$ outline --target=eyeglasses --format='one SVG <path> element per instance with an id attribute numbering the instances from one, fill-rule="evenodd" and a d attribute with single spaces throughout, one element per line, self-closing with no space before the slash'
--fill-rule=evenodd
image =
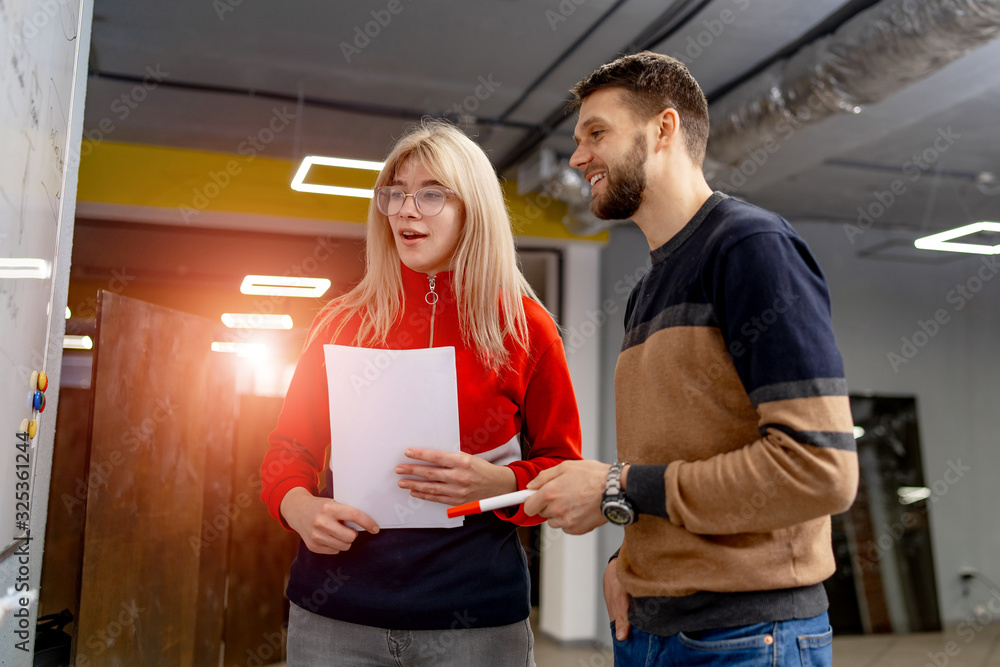
<path id="1" fill-rule="evenodd" d="M 380 212 L 388 216 L 399 214 L 407 197 L 413 197 L 417 210 L 424 216 L 434 216 L 440 213 L 444 206 L 448 195 L 455 195 L 454 191 L 441 187 L 431 186 L 420 189 L 411 194 L 404 193 L 401 189 L 391 186 L 382 186 L 375 190 L 377 206 Z"/>

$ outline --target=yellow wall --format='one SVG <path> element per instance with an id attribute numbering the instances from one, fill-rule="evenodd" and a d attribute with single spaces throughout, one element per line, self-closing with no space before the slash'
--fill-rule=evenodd
<path id="1" fill-rule="evenodd" d="M 195 224 L 203 211 L 298 217 L 364 224 L 368 206 L 368 199 L 299 192 L 291 189 L 290 183 L 299 165 L 290 161 L 263 157 L 110 142 L 91 142 L 85 139 L 81 152 L 78 201 L 177 209 L 185 221 Z M 607 232 L 584 238 L 571 235 L 561 221 L 566 212 L 566 205 L 540 194 L 517 195 L 516 183 L 504 182 L 504 188 L 516 233 L 525 236 L 606 242 Z M 322 179 L 335 176 L 338 184 L 356 187 L 371 188 L 376 172 L 342 169 L 323 168 Z"/>

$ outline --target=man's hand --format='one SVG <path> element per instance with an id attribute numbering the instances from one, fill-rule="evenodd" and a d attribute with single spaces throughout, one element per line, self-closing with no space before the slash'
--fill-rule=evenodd
<path id="1" fill-rule="evenodd" d="M 605 599 L 610 621 L 614 621 L 616 638 L 620 641 L 625 640 L 629 634 L 630 626 L 628 618 L 629 599 L 627 594 L 617 577 L 617 559 L 612 559 L 607 567 L 603 579 L 603 586 Z"/>
<path id="2" fill-rule="evenodd" d="M 495 465 L 471 454 L 446 452 L 430 449 L 412 448 L 405 451 L 407 457 L 427 462 L 432 465 L 401 464 L 394 469 L 397 474 L 414 476 L 422 479 L 399 479 L 398 486 L 409 490 L 411 496 L 452 506 L 515 491 L 517 487 L 515 474 L 510 468 Z"/>
<path id="3" fill-rule="evenodd" d="M 342 523 L 347 520 L 355 523 L 371 534 L 377 534 L 379 529 L 375 521 L 359 509 L 339 503 L 331 499 L 313 496 L 308 490 L 302 487 L 296 487 L 287 492 L 280 505 L 280 512 L 290 527 L 298 533 L 309 550 L 321 554 L 336 554 L 349 549 L 358 534 L 357 530 Z"/>
<path id="4" fill-rule="evenodd" d="M 569 534 L 584 534 L 606 522 L 600 506 L 610 465 L 599 461 L 586 460 L 582 461 L 565 461 L 554 467 L 543 471 L 526 486 L 539 491 L 524 502 L 524 511 L 530 515 L 539 515 L 549 518 L 549 526 L 560 529 Z"/>

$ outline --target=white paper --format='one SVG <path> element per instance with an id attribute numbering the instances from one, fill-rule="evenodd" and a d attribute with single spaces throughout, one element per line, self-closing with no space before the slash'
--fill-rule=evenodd
<path id="1" fill-rule="evenodd" d="M 448 519 L 446 505 L 414 498 L 397 484 L 401 476 L 394 472 L 399 463 L 421 463 L 405 456 L 403 452 L 410 447 L 428 448 L 457 453 L 460 449 L 456 364 L 454 346 L 407 350 L 386 350 L 333 345 L 324 345 L 330 399 L 331 441 L 330 465 L 333 479 L 333 496 L 338 502 L 358 508 L 374 519 L 381 529 L 400 528 L 458 527 L 465 518 Z"/>

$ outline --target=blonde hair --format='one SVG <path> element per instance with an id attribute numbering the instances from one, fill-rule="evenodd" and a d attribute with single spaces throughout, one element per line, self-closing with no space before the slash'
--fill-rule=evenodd
<path id="1" fill-rule="evenodd" d="M 476 349 L 480 358 L 495 370 L 506 366 L 510 357 L 504 340 L 508 335 L 525 350 L 528 346 L 528 329 L 521 296 L 537 297 L 519 269 L 510 219 L 496 173 L 482 149 L 454 126 L 444 121 L 426 119 L 399 139 L 387 157 L 374 187 L 391 184 L 403 162 L 410 158 L 417 159 L 444 186 L 454 191 L 463 204 L 465 219 L 452 260 L 453 282 L 463 343 Z M 399 257 L 387 217 L 379 211 L 373 198 L 368 213 L 365 275 L 356 287 L 330 302 L 314 323 L 307 345 L 332 323 L 338 322 L 331 339 L 335 341 L 350 318 L 359 313 L 362 321 L 353 344 L 385 344 L 391 327 L 402 317 L 402 282 Z"/>

